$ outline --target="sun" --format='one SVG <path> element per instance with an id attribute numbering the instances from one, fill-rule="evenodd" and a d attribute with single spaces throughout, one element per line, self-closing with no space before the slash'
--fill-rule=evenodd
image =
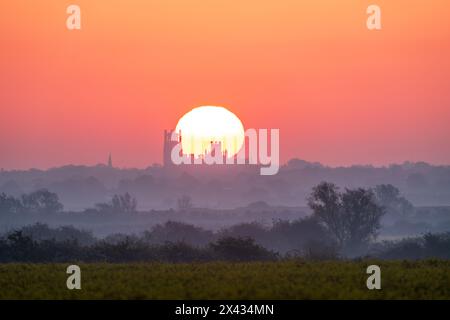
<path id="1" fill-rule="evenodd" d="M 234 156 L 241 148 L 245 139 L 244 127 L 241 121 L 235 114 L 223 107 L 219 106 L 201 106 L 193 109 L 180 118 L 176 127 L 176 132 L 181 133 L 183 154 L 192 154 L 197 157 L 211 151 L 211 143 L 220 143 L 222 152 L 227 152 L 228 157 Z"/>

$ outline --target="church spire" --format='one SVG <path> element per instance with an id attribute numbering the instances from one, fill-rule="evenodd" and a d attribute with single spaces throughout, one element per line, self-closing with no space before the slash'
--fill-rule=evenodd
<path id="1" fill-rule="evenodd" d="M 108 159 L 108 167 L 111 167 L 112 169 L 112 157 L 110 152 Z"/>

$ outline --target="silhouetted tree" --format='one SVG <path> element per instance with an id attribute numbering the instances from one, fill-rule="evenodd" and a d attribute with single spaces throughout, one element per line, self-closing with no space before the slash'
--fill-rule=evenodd
<path id="1" fill-rule="evenodd" d="M 345 241 L 347 245 L 353 246 L 368 242 L 376 238 L 377 233 L 381 226 L 380 221 L 384 213 L 384 209 L 376 203 L 374 194 L 372 190 L 368 190 L 361 188 L 352 190 L 348 189 L 342 195 L 343 218 L 345 230 Z"/>
<path id="2" fill-rule="evenodd" d="M 41 213 L 55 213 L 59 212 L 63 210 L 63 205 L 59 202 L 59 198 L 57 194 L 49 191 L 45 189 L 41 189 L 34 192 L 27 194 L 22 195 L 22 202 L 23 208 L 26 212 Z"/>
<path id="3" fill-rule="evenodd" d="M 1 193 L 0 196 L 0 214 L 5 213 L 15 213 L 20 212 L 23 208 L 21 201 L 11 196 L 7 196 L 5 193 Z"/>
<path id="4" fill-rule="evenodd" d="M 330 233 L 337 241 L 341 245 L 344 243 L 346 235 L 345 234 L 345 225 L 342 218 L 342 209 L 341 196 L 338 191 L 338 187 L 332 183 L 323 182 L 313 188 L 312 192 L 308 200 L 308 206 L 312 209 L 314 217 L 324 225 Z"/>
<path id="5" fill-rule="evenodd" d="M 325 226 L 335 239 L 341 248 L 354 248 L 366 243 L 375 238 L 380 227 L 380 220 L 385 211 L 376 203 L 374 193 L 370 190 L 359 188 L 354 190 L 348 189 L 343 193 L 340 193 L 337 186 L 331 183 L 324 182 L 313 188 L 312 193 L 308 200 L 308 204 L 313 211 L 313 215 Z"/>
<path id="6" fill-rule="evenodd" d="M 111 201 L 107 203 L 100 203 L 96 204 L 95 208 L 97 212 L 108 213 L 137 213 L 137 200 L 128 193 L 123 194 L 125 195 L 114 195 Z"/>
<path id="7" fill-rule="evenodd" d="M 406 199 L 402 197 L 400 192 L 397 188 L 390 184 L 383 184 L 375 187 L 375 191 L 376 199 L 379 205 L 383 206 L 386 212 L 386 215 L 392 218 L 403 218 L 412 213 L 414 209 L 413 205 Z"/>
<path id="8" fill-rule="evenodd" d="M 177 207 L 179 211 L 186 211 L 192 209 L 193 205 L 191 197 L 187 195 L 184 195 L 177 199 Z"/>
<path id="9" fill-rule="evenodd" d="M 124 213 L 135 213 L 137 208 L 137 200 L 133 197 L 132 197 L 128 192 L 123 195 L 114 195 L 113 199 L 112 200 L 112 204 L 113 208 L 119 212 Z"/>

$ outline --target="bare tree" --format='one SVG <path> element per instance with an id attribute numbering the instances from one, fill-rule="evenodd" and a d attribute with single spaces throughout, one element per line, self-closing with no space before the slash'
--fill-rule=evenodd
<path id="1" fill-rule="evenodd" d="M 137 200 L 133 197 L 132 197 L 128 192 L 122 195 L 114 195 L 111 202 L 105 203 L 99 203 L 95 205 L 95 209 L 97 212 L 112 213 L 133 213 L 137 212 Z"/>
<path id="2" fill-rule="evenodd" d="M 117 211 L 123 213 L 135 213 L 137 210 L 137 200 L 133 197 L 132 197 L 128 192 L 123 195 L 114 195 L 114 196 L 112 200 L 112 205 L 115 211 Z"/>
<path id="3" fill-rule="evenodd" d="M 191 197 L 187 195 L 184 195 L 178 199 L 177 202 L 177 206 L 179 211 L 186 211 L 192 209 L 193 205 Z"/>

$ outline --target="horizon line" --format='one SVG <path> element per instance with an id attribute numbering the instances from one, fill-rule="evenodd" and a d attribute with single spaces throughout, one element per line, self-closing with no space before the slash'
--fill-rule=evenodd
<path id="1" fill-rule="evenodd" d="M 312 161 L 306 160 L 299 158 L 294 157 L 280 165 L 280 169 L 288 165 L 290 161 L 297 160 L 305 162 L 311 165 L 319 165 L 325 168 L 344 168 L 361 167 L 384 168 L 388 168 L 394 166 L 415 165 L 422 164 L 434 167 L 449 167 L 450 164 L 444 164 L 432 163 L 425 161 L 416 161 L 406 160 L 400 163 L 398 162 L 377 165 L 375 164 L 359 164 L 357 163 L 345 165 L 331 165 L 325 164 L 319 161 Z M 109 167 L 107 163 L 100 162 L 95 164 L 81 164 L 71 163 L 52 166 L 44 168 L 40 167 L 16 168 L 6 168 L 0 167 L 0 173 L 9 172 L 21 171 L 23 172 L 35 170 L 40 171 L 48 171 L 61 168 L 68 167 L 96 167 L 103 166 L 111 169 L 120 170 L 144 170 L 157 167 L 164 168 L 164 165 L 161 163 L 153 163 L 145 167 L 137 167 L 115 166 Z M 175 167 L 179 167 L 176 164 Z"/>

